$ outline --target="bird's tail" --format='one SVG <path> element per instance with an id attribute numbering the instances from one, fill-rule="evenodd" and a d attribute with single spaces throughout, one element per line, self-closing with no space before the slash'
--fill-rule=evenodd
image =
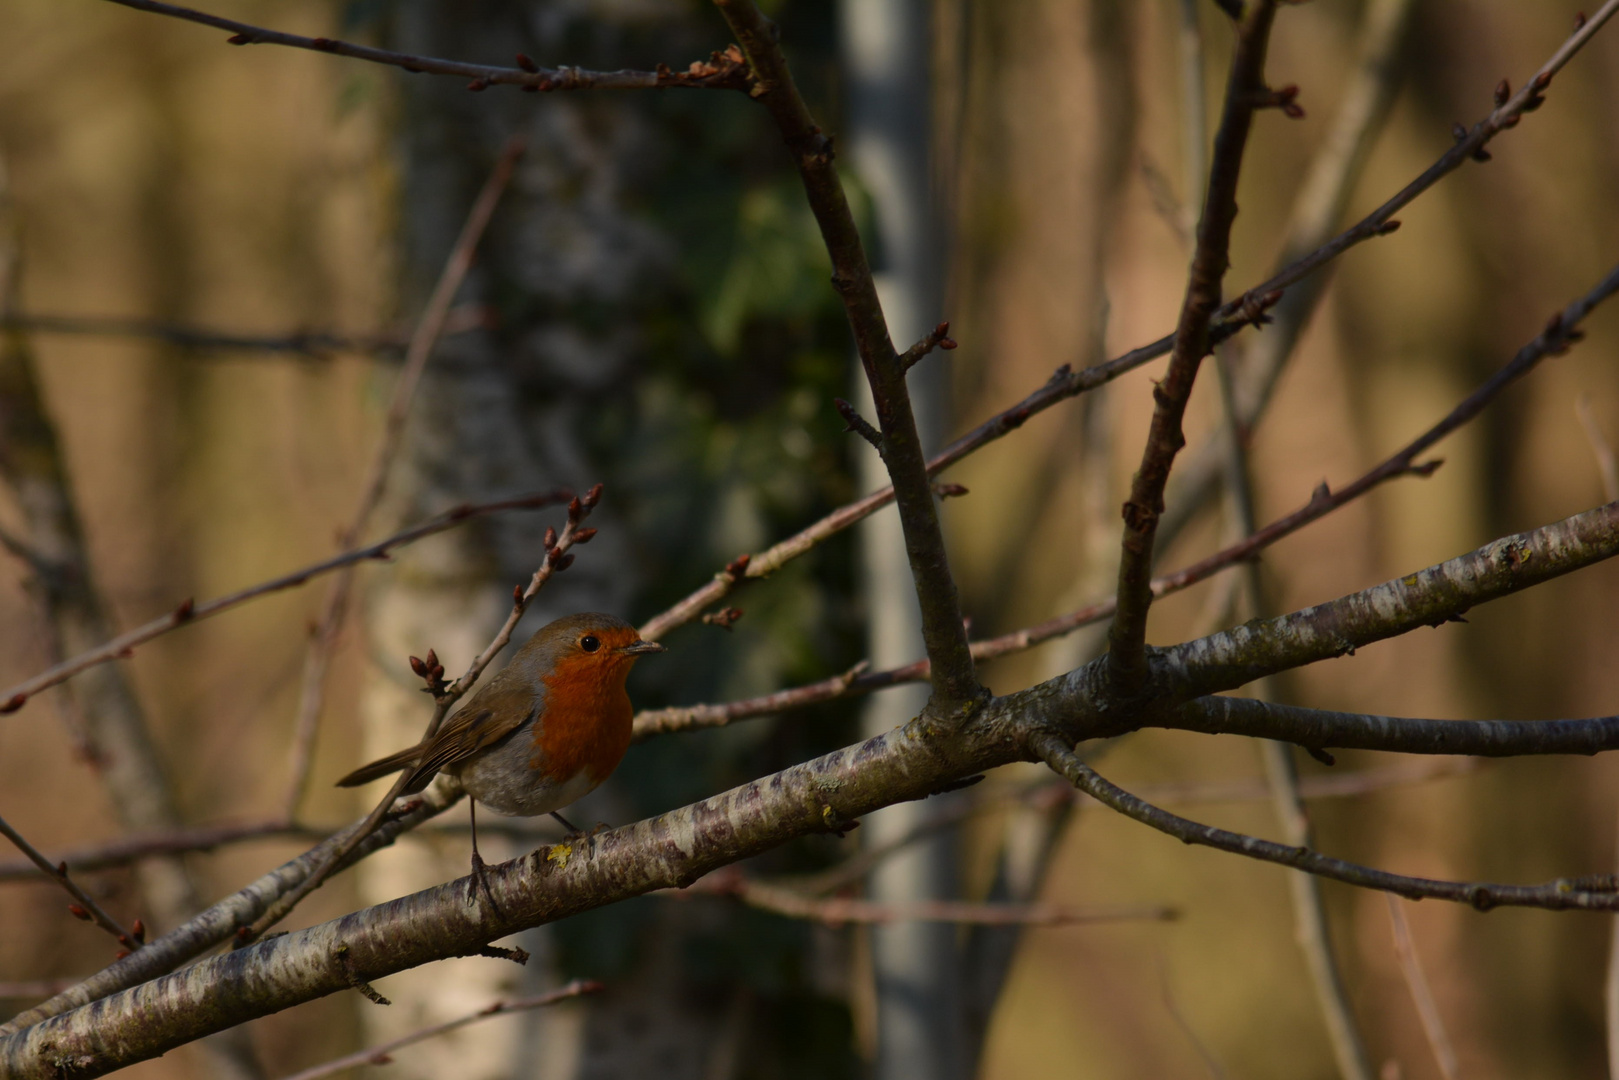
<path id="1" fill-rule="evenodd" d="M 407 748 L 356 769 L 336 782 L 337 787 L 357 787 L 389 774 L 416 767 L 421 753 L 420 745 Z"/>

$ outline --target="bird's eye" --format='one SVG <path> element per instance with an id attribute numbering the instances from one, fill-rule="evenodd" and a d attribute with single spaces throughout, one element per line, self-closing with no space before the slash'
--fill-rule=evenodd
<path id="1" fill-rule="evenodd" d="M 599 649 L 600 645 L 599 639 L 593 635 L 585 635 L 579 642 L 580 646 L 584 651 L 593 653 Z"/>

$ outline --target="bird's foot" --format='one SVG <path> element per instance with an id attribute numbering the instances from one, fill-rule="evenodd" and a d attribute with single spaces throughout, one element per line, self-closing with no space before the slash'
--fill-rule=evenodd
<path id="1" fill-rule="evenodd" d="M 471 860 L 471 872 L 468 885 L 467 900 L 469 904 L 476 904 L 480 890 L 487 900 L 490 907 L 497 915 L 502 915 L 488 881 L 485 862 L 475 850 Z"/>

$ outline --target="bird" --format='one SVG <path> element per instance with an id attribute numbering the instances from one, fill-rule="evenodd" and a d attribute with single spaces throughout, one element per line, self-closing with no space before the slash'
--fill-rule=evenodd
<path id="1" fill-rule="evenodd" d="M 639 657 L 665 651 L 665 645 L 642 639 L 634 626 L 611 614 L 588 612 L 564 616 L 540 628 L 514 655 L 510 662 L 481 688 L 433 734 L 417 744 L 356 769 L 337 781 L 338 787 L 354 787 L 402 770 L 410 773 L 399 795 L 420 793 L 440 771 L 458 777 L 470 798 L 504 814 L 522 816 L 552 815 L 574 838 L 585 835 L 558 812 L 596 788 L 615 770 L 631 742 L 633 709 L 624 683 Z M 475 804 L 473 814 L 472 891 L 477 889 L 483 865 L 477 850 Z"/>

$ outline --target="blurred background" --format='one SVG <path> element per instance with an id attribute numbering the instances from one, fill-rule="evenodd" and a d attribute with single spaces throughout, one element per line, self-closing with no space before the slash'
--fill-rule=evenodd
<path id="1" fill-rule="evenodd" d="M 830 403 L 856 387 L 847 331 L 797 179 L 764 112 L 739 93 L 680 91 L 522 95 L 295 50 L 227 47 L 220 32 L 89 0 L 10 0 L 0 12 L 0 161 L 6 351 L 0 370 L 0 529 L 34 551 L 81 557 L 87 576 L 51 582 L 13 555 L 0 567 L 0 681 L 11 684 L 115 630 L 325 557 L 355 512 L 408 335 L 472 201 L 510 135 L 528 144 L 420 390 L 370 538 L 463 502 L 602 480 L 601 537 L 545 591 L 521 634 L 566 611 L 601 608 L 644 621 L 743 552 L 757 551 L 871 487 L 873 474 Z M 1009 768 L 944 806 L 966 822 L 874 875 L 872 897 L 1036 898 L 1078 907 L 1173 904 L 1181 919 L 1019 929 L 820 926 L 708 898 L 647 897 L 524 935 L 528 968 L 464 958 L 378 982 L 393 1009 L 339 994 L 129 1070 L 137 1077 L 281 1076 L 390 1036 L 580 975 L 608 984 L 599 997 L 476 1026 L 358 1071 L 397 1077 L 1333 1077 L 1341 1074 L 1295 931 L 1285 871 L 1182 845 L 1104 810 L 1018 797 L 1043 775 Z M 1167 333 L 1181 304 L 1196 172 L 1216 116 L 1233 34 L 1214 3 L 956 0 L 768 3 L 812 109 L 836 135 L 901 346 L 944 317 L 961 347 L 916 369 L 924 429 L 934 446 L 1030 393 L 1060 364 L 1087 365 Z M 1398 234 L 1355 248 L 1281 326 L 1238 338 L 1222 358 L 1250 400 L 1278 372 L 1249 446 L 1260 522 L 1301 506 L 1319 481 L 1344 484 L 1433 423 L 1614 265 L 1619 243 L 1619 32 L 1609 28 L 1556 79 L 1545 106 L 1403 212 Z M 308 639 L 327 590 L 318 582 L 173 634 L 0 720 L 0 814 L 52 857 L 133 831 L 275 818 L 283 812 Z M 1356 108 L 1363 153 L 1340 157 L 1344 207 L 1316 205 L 1329 227 L 1382 203 L 1488 112 L 1497 80 L 1524 81 L 1572 30 L 1576 5 L 1495 0 L 1322 0 L 1279 13 L 1268 79 L 1300 85 L 1305 118 L 1260 115 L 1243 174 L 1231 290 L 1266 277 L 1309 207 L 1311 167 Z M 1336 596 L 1606 501 L 1586 423 L 1619 443 L 1619 314 L 1600 309 L 1583 344 L 1546 364 L 1441 447 L 1435 476 L 1394 482 L 1266 553 L 1265 606 L 1282 611 Z M 1139 454 L 1161 361 L 1040 416 L 947 474 L 972 492 L 941 511 L 974 636 L 1012 631 L 1111 592 L 1118 507 Z M 1408 874 L 1524 882 L 1613 869 L 1616 843 L 1612 760 L 1411 761 L 1342 753 L 1335 769 L 1298 763 L 1321 848 Z M 415 739 L 427 714 L 404 659 L 434 647 L 453 674 L 486 642 L 537 560 L 545 513 L 489 518 L 365 567 L 333 655 L 301 824 L 318 829 L 352 820 L 375 796 L 330 787 L 356 764 Z M 1613 713 L 1619 700 L 1619 568 L 1608 564 L 1285 679 L 1274 692 L 1298 704 L 1436 717 L 1545 718 Z M 1402 910 L 1464 1076 L 1599 1077 L 1606 1071 L 1603 992 L 1611 918 L 1424 904 Z M 737 626 L 684 626 L 630 682 L 638 707 L 728 700 L 916 654 L 893 521 L 878 517 L 736 595 Z M 291 31 L 487 63 L 681 68 L 731 40 L 714 10 L 693 0 L 213 1 L 208 11 Z M 902 722 L 918 701 L 898 693 L 642 743 L 581 815 L 622 825 Z M 1321 895 L 1370 1076 L 1441 1077 L 1398 959 L 1386 898 L 1327 883 Z M 1123 786 L 1225 828 L 1280 836 L 1259 749 L 1248 741 L 1149 731 L 1105 748 L 1101 768 Z M 82 877 L 116 916 L 164 930 L 309 845 L 287 834 Z M 108 939 L 70 917 L 54 885 L 0 878 L 0 1017 L 109 961 Z M 455 812 L 320 890 L 285 925 L 305 926 L 466 872 L 465 820 Z M 1213 551 L 1235 528 L 1220 486 L 1221 393 L 1212 362 L 1193 397 L 1184 467 L 1214 482 L 1180 487 L 1166 570 Z M 1156 606 L 1149 638 L 1168 645 L 1252 614 L 1231 586 L 1215 581 Z M 244 336 L 320 331 L 360 340 L 314 349 L 194 347 L 155 333 L 84 333 L 109 317 Z M 793 844 L 748 867 L 763 877 L 825 870 L 912 820 Z M 1084 631 L 984 668 L 997 693 L 1024 687 L 1090 658 L 1099 638 Z M 523 821 L 493 844 L 505 859 L 551 834 Z"/>

